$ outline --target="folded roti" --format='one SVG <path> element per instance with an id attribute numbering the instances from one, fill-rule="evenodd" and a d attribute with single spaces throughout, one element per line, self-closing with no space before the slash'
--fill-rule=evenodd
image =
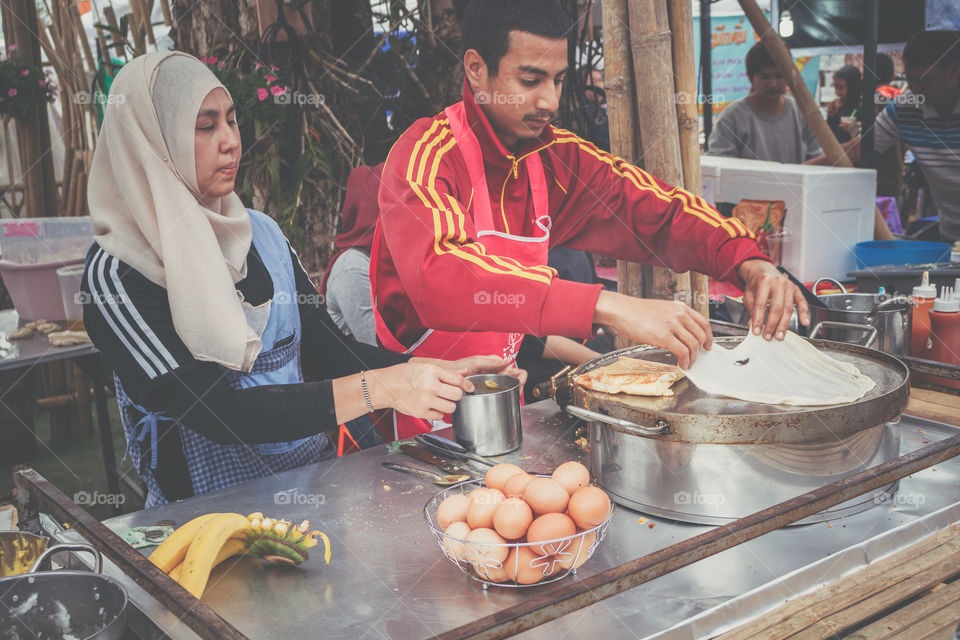
<path id="1" fill-rule="evenodd" d="M 622 357 L 613 363 L 598 368 L 576 377 L 575 382 L 591 390 L 614 394 L 619 393 L 642 396 L 673 396 L 672 385 L 684 377 L 684 373 L 678 366 L 626 357 Z"/>
<path id="2" fill-rule="evenodd" d="M 760 336 L 751 333 L 732 350 L 715 345 L 709 352 L 701 349 L 694 363 L 685 373 L 696 386 L 707 393 L 767 404 L 814 406 L 851 403 L 859 399 L 876 386 L 875 382 L 851 363 L 838 361 L 794 333 L 787 332 L 785 339 L 766 341 Z"/>

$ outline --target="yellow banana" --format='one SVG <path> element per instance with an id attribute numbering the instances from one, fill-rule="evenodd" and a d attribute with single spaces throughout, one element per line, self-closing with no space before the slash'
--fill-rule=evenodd
<path id="1" fill-rule="evenodd" d="M 223 545 L 216 557 L 212 567 L 216 567 L 221 563 L 231 557 L 246 554 L 246 536 L 232 537 Z M 182 570 L 183 564 L 182 562 L 169 571 L 169 576 L 179 583 Z"/>
<path id="2" fill-rule="evenodd" d="M 180 584 L 197 598 L 201 597 L 207 583 L 210 572 L 221 549 L 231 537 L 237 536 L 250 528 L 250 521 L 239 513 L 219 514 L 210 521 L 206 522 L 191 544 L 183 560 L 180 578 Z"/>
<path id="3" fill-rule="evenodd" d="M 221 514 L 212 513 L 199 516 L 186 523 L 177 529 L 160 544 L 151 554 L 148 559 L 167 574 L 186 557 L 187 551 L 197 534 L 208 521 Z"/>

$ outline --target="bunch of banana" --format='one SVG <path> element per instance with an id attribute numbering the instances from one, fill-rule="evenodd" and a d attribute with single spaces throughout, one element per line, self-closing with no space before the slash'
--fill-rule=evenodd
<path id="1" fill-rule="evenodd" d="M 329 538 L 320 531 L 310 531 L 310 523 L 307 519 L 294 527 L 290 521 L 267 519 L 259 512 L 245 517 L 236 513 L 212 513 L 197 517 L 178 528 L 148 557 L 150 561 L 180 584 L 197 598 L 201 597 L 213 568 L 230 557 L 238 555 L 249 555 L 277 563 L 297 565 L 309 559 L 308 549 L 318 545 L 318 538 L 325 542 L 324 560 L 329 564 L 331 551 Z"/>

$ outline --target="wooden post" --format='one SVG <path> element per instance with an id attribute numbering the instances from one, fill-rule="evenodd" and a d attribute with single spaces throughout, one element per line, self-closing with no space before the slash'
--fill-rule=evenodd
<path id="1" fill-rule="evenodd" d="M 786 80 L 804 118 L 831 164 L 842 167 L 853 167 L 852 163 L 833 134 L 822 115 L 817 104 L 798 71 L 789 50 L 777 31 L 773 29 L 755 0 L 738 0 L 751 24 Z M 874 239 L 879 240 L 892 240 L 893 236 L 879 210 L 875 206 L 875 220 Z"/>
<path id="2" fill-rule="evenodd" d="M 17 139 L 24 191 L 26 215 L 30 217 L 49 217 L 58 215 L 58 208 L 55 177 L 50 149 L 51 141 L 46 105 L 33 111 L 29 117 L 16 120 Z M 31 64 L 39 66 L 41 61 L 39 42 L 35 36 L 39 29 L 35 0 L 3 0 L 0 4 L 5 39 L 6 43 L 16 45 L 18 55 Z"/>
<path id="3" fill-rule="evenodd" d="M 630 47 L 630 35 L 628 27 L 628 0 L 605 0 L 602 11 L 604 42 L 604 82 L 608 108 L 609 133 L 612 153 L 634 164 L 639 164 L 642 145 L 635 120 L 636 108 L 636 95 L 633 82 L 633 68 Z M 617 269 L 618 291 L 626 295 L 643 298 L 644 265 L 618 260 Z M 616 346 L 621 349 L 631 344 L 616 336 Z"/>
<path id="4" fill-rule="evenodd" d="M 634 77 L 637 123 L 643 141 L 642 162 L 644 169 L 669 184 L 678 185 L 683 183 L 674 84 L 671 37 L 667 15 L 666 0 L 628 0 L 631 51 L 634 64 Z M 644 285 L 646 297 L 690 301 L 690 274 L 674 274 L 662 263 L 653 267 L 650 282 Z"/>
<path id="5" fill-rule="evenodd" d="M 684 188 L 696 195 L 702 195 L 702 182 L 700 160 L 699 127 L 696 65 L 694 57 L 694 38 L 692 9 L 690 0 L 669 0 L 669 22 L 672 35 L 674 76 L 677 95 L 677 116 Z M 704 316 L 709 317 L 708 290 L 708 277 L 703 274 L 691 272 L 691 306 Z"/>

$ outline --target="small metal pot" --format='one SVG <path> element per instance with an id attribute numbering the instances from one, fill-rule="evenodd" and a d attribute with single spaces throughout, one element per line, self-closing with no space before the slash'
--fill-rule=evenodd
<path id="1" fill-rule="evenodd" d="M 454 440 L 470 451 L 483 456 L 496 456 L 516 450 L 522 444 L 522 436 L 520 412 L 520 389 L 519 380 L 512 376 L 496 374 L 484 374 L 467 377 L 476 387 L 474 393 L 464 394 L 452 416 Z"/>
<path id="2" fill-rule="evenodd" d="M 912 326 L 912 302 L 906 297 L 896 297 L 881 301 L 876 293 L 842 293 L 818 296 L 827 308 L 811 306 L 811 338 L 819 337 L 824 339 L 871 347 L 895 356 L 907 355 L 911 339 Z"/>
<path id="3" fill-rule="evenodd" d="M 63 544 L 48 548 L 26 574 L 0 579 L 0 628 L 7 633 L 4 637 L 35 638 L 39 640 L 69 637 L 81 639 L 118 640 L 123 636 L 125 628 L 125 615 L 128 597 L 123 587 L 113 579 L 102 575 L 102 558 L 97 550 L 87 544 Z M 86 571 L 63 570 L 35 573 L 38 568 L 51 554 L 67 550 L 92 552 L 96 556 L 97 574 Z"/>

